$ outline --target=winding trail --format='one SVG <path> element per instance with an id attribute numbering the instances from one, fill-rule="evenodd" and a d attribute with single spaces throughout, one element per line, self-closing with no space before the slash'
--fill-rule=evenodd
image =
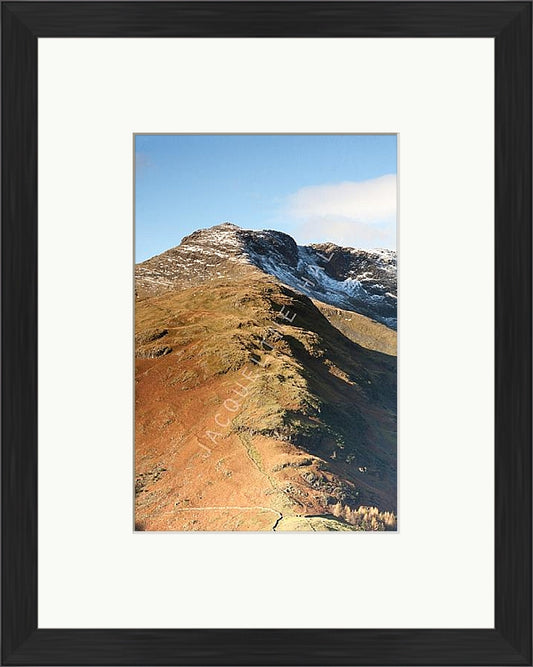
<path id="1" fill-rule="evenodd" d="M 213 506 L 211 507 L 196 507 L 178 508 L 173 511 L 177 512 L 198 511 L 229 510 L 259 510 L 272 512 L 278 515 L 272 529 L 275 532 L 279 523 L 283 518 L 282 513 L 271 508 L 260 506 Z"/>

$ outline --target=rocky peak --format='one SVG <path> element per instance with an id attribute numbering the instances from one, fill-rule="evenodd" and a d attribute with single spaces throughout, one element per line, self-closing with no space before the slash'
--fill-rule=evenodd
<path id="1" fill-rule="evenodd" d="M 309 246 L 298 246 L 291 236 L 275 230 L 245 230 L 230 222 L 225 222 L 210 228 L 198 230 L 183 238 L 180 245 L 136 266 L 136 285 L 138 295 L 159 293 L 173 289 L 183 289 L 210 280 L 235 277 L 248 267 L 274 276 L 281 282 L 314 299 L 368 316 L 392 328 L 396 328 L 396 252 L 389 250 L 365 250 L 341 247 L 331 243 L 314 244 Z"/>

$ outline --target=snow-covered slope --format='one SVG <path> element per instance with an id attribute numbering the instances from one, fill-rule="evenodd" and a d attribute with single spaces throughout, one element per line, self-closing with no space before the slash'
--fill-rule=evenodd
<path id="1" fill-rule="evenodd" d="M 136 290 L 138 295 L 159 293 L 171 289 L 181 289 L 214 279 L 229 278 L 250 268 L 254 267 L 277 278 L 283 283 L 314 299 L 368 316 L 396 329 L 397 274 L 396 252 L 389 250 L 365 250 L 342 247 L 329 243 L 300 246 L 289 235 L 273 230 L 258 231 L 242 229 L 230 222 L 203 230 L 199 230 L 184 238 L 180 245 L 136 266 Z"/>

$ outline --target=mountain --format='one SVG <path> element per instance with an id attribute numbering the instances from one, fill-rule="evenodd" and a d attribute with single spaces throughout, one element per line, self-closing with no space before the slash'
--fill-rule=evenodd
<path id="1" fill-rule="evenodd" d="M 188 235 L 180 245 L 136 266 L 135 344 L 136 454 L 136 528 L 142 530 L 379 530 L 396 528 L 396 255 L 390 251 L 366 251 L 341 248 L 332 244 L 299 247 L 289 235 L 274 231 L 248 231 L 227 223 Z"/>
<path id="2" fill-rule="evenodd" d="M 201 282 L 215 278 L 231 277 L 239 265 L 255 267 L 313 299 L 365 315 L 396 329 L 397 275 L 395 250 L 361 250 L 340 247 L 331 243 L 300 246 L 287 234 L 271 230 L 262 231 L 244 230 L 229 222 L 207 229 L 197 231 L 183 239 L 180 245 L 136 266 L 136 286 L 140 295 L 152 295 L 171 289 L 197 285 Z"/>

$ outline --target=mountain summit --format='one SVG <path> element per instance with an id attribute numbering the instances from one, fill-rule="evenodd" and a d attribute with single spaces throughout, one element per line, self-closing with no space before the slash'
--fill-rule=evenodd
<path id="1" fill-rule="evenodd" d="M 396 252 L 391 250 L 365 250 L 341 247 L 332 243 L 327 243 L 299 246 L 290 235 L 274 230 L 246 230 L 227 222 L 210 228 L 199 230 L 184 238 L 178 246 L 137 265 L 136 270 L 137 295 L 153 295 L 222 278 L 231 278 L 242 274 L 243 270 L 252 267 L 275 277 L 284 284 L 311 298 L 326 304 L 362 314 L 395 329 L 397 321 L 397 309 Z"/>

